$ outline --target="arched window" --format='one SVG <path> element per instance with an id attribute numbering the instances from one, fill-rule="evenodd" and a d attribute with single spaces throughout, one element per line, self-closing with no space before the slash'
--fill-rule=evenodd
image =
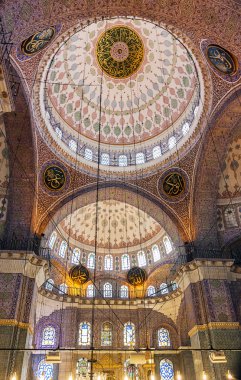
<path id="1" fill-rule="evenodd" d="M 87 376 L 88 368 L 88 362 L 86 358 L 81 358 L 77 361 L 76 368 L 76 375 L 85 377 Z"/>
<path id="2" fill-rule="evenodd" d="M 159 260 L 160 260 L 160 251 L 158 246 L 157 245 L 153 245 L 152 248 L 153 259 L 154 261 L 155 262 Z"/>
<path id="3" fill-rule="evenodd" d="M 87 148 L 85 149 L 84 158 L 91 161 L 92 161 L 93 157 L 93 155 L 92 150 L 91 150 Z"/>
<path id="4" fill-rule="evenodd" d="M 65 257 L 65 255 L 67 248 L 67 243 L 66 241 L 62 241 L 59 249 L 59 256 L 63 258 Z"/>
<path id="5" fill-rule="evenodd" d="M 228 228 L 238 227 L 238 225 L 236 217 L 235 210 L 233 206 L 228 206 L 224 211 L 224 217 L 227 229 Z"/>
<path id="6" fill-rule="evenodd" d="M 109 283 L 105 283 L 103 286 L 103 297 L 106 298 L 111 298 L 112 296 L 112 285 Z"/>
<path id="7" fill-rule="evenodd" d="M 136 164 L 144 164 L 145 162 L 145 158 L 144 153 L 140 152 L 136 154 Z"/>
<path id="8" fill-rule="evenodd" d="M 46 290 L 52 291 L 53 290 L 54 280 L 52 279 L 48 279 L 45 286 Z"/>
<path id="9" fill-rule="evenodd" d="M 91 327 L 90 323 L 86 322 L 81 322 L 79 328 L 79 345 L 90 345 L 91 331 Z"/>
<path id="10" fill-rule="evenodd" d="M 190 128 L 189 123 L 186 122 L 186 124 L 185 122 L 182 128 L 183 137 L 184 136 L 188 133 Z"/>
<path id="11" fill-rule="evenodd" d="M 77 248 L 76 247 L 73 251 L 72 256 L 72 260 L 70 261 L 74 264 L 79 264 L 80 260 L 80 250 Z"/>
<path id="12" fill-rule="evenodd" d="M 124 167 L 127 166 L 128 162 L 127 160 L 127 156 L 125 155 L 120 155 L 118 161 L 120 167 Z"/>
<path id="13" fill-rule="evenodd" d="M 199 110 L 199 106 L 196 106 L 194 110 L 194 116 L 197 116 Z"/>
<path id="14" fill-rule="evenodd" d="M 129 322 L 124 325 L 124 345 L 126 346 L 130 346 L 135 344 L 135 325 L 133 323 Z"/>
<path id="15" fill-rule="evenodd" d="M 94 296 L 94 286 L 95 285 L 91 284 L 87 286 L 86 296 L 90 298 L 93 298 Z"/>
<path id="16" fill-rule="evenodd" d="M 63 294 L 67 294 L 68 289 L 67 285 L 63 283 L 63 285 L 62 283 L 59 287 L 59 293 L 63 295 Z"/>
<path id="17" fill-rule="evenodd" d="M 166 329 L 164 328 L 162 328 L 158 330 L 158 346 L 161 347 L 169 347 L 171 344 L 170 340 L 169 331 Z"/>
<path id="18" fill-rule="evenodd" d="M 155 146 L 153 149 L 153 159 L 157 159 L 158 158 L 162 155 L 161 148 L 160 146 Z"/>
<path id="19" fill-rule="evenodd" d="M 59 139 L 62 139 L 62 130 L 58 127 L 55 128 L 56 135 L 57 135 Z"/>
<path id="20" fill-rule="evenodd" d="M 163 239 L 163 241 L 167 255 L 168 254 L 172 251 L 172 245 L 170 240 L 168 236 L 165 236 Z"/>
<path id="21" fill-rule="evenodd" d="M 137 255 L 138 261 L 138 265 L 141 267 L 146 266 L 146 257 L 144 251 L 139 251 Z"/>
<path id="22" fill-rule="evenodd" d="M 126 270 L 130 269 L 130 259 L 128 254 L 123 254 L 121 258 L 122 268 L 122 270 Z"/>
<path id="23" fill-rule="evenodd" d="M 48 245 L 50 249 L 53 249 L 54 247 L 55 241 L 56 243 L 57 233 L 54 231 L 53 231 L 50 237 Z"/>
<path id="24" fill-rule="evenodd" d="M 123 284 L 120 288 L 120 297 L 123 298 L 128 298 L 129 294 L 129 291 L 128 286 L 124 285 Z"/>
<path id="25" fill-rule="evenodd" d="M 166 283 L 162 283 L 160 286 L 161 295 L 162 294 L 167 294 L 168 292 L 168 287 Z"/>
<path id="26" fill-rule="evenodd" d="M 47 380 L 53 380 L 53 364 L 49 363 L 46 363 L 45 360 L 41 360 L 38 366 L 38 367 L 36 375 L 38 380 L 42 379 Z"/>
<path id="27" fill-rule="evenodd" d="M 153 296 L 155 295 L 156 291 L 154 286 L 149 286 L 147 289 L 147 295 L 148 297 Z"/>
<path id="28" fill-rule="evenodd" d="M 104 346 L 111 346 L 112 344 L 112 324 L 110 322 L 106 322 L 102 324 L 101 333 L 101 345 Z"/>
<path id="29" fill-rule="evenodd" d="M 164 359 L 160 361 L 160 380 L 174 380 L 174 372 L 173 363 L 168 359 Z"/>
<path id="30" fill-rule="evenodd" d="M 107 270 L 113 270 L 113 259 L 112 255 L 107 255 L 105 256 L 104 265 L 104 269 Z"/>
<path id="31" fill-rule="evenodd" d="M 101 156 L 101 164 L 104 165 L 110 165 L 110 159 L 109 154 L 105 153 L 104 152 Z"/>
<path id="32" fill-rule="evenodd" d="M 173 136 L 169 138 L 168 143 L 169 150 L 173 149 L 176 145 L 176 140 L 175 136 Z"/>
<path id="33" fill-rule="evenodd" d="M 87 267 L 91 269 L 94 269 L 95 267 L 95 253 L 89 253 L 87 263 Z"/>
<path id="34" fill-rule="evenodd" d="M 55 331 L 54 327 L 48 326 L 44 328 L 42 334 L 42 340 L 41 345 L 44 346 L 54 346 L 55 342 Z"/>
<path id="35" fill-rule="evenodd" d="M 178 288 L 178 284 L 175 282 L 171 281 L 172 289 L 174 291 Z"/>
<path id="36" fill-rule="evenodd" d="M 72 151 L 76 152 L 77 150 L 77 142 L 75 140 L 71 139 L 69 142 L 69 147 Z"/>

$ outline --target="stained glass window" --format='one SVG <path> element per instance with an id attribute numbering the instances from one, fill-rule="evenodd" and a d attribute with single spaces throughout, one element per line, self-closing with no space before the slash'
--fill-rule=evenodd
<path id="1" fill-rule="evenodd" d="M 77 248 L 76 247 L 73 251 L 72 256 L 72 260 L 71 260 L 73 264 L 79 264 L 80 260 L 80 250 Z"/>
<path id="2" fill-rule="evenodd" d="M 62 130 L 60 128 L 56 127 L 55 131 L 58 137 L 58 138 L 62 139 Z"/>
<path id="3" fill-rule="evenodd" d="M 170 240 L 168 236 L 165 236 L 163 239 L 163 241 L 167 255 L 168 254 L 172 251 L 172 245 Z"/>
<path id="4" fill-rule="evenodd" d="M 95 268 L 95 255 L 94 253 L 90 253 L 88 256 L 87 265 L 88 268 L 93 269 Z"/>
<path id="5" fill-rule="evenodd" d="M 130 262 L 129 255 L 127 254 L 123 254 L 121 258 L 122 268 L 122 270 L 125 270 L 130 269 Z"/>
<path id="6" fill-rule="evenodd" d="M 104 152 L 101 156 L 101 164 L 104 165 L 109 165 L 110 163 L 110 159 L 109 154 L 105 153 Z"/>
<path id="7" fill-rule="evenodd" d="M 145 162 L 145 158 L 144 153 L 140 152 L 136 154 L 136 164 L 144 164 Z"/>
<path id="8" fill-rule="evenodd" d="M 104 322 L 106 323 L 103 323 L 101 331 L 101 345 L 104 346 L 111 346 L 112 344 L 112 324 L 108 322 Z"/>
<path id="9" fill-rule="evenodd" d="M 157 159 L 158 158 L 162 155 L 161 148 L 160 146 L 155 146 L 153 149 L 153 159 Z"/>
<path id="10" fill-rule="evenodd" d="M 50 249 L 53 249 L 54 247 L 55 242 L 57 237 L 57 233 L 55 231 L 53 232 L 52 233 L 50 237 L 49 242 L 49 244 L 48 245 Z"/>
<path id="11" fill-rule="evenodd" d="M 110 255 L 106 255 L 104 261 L 104 269 L 107 270 L 113 270 L 113 257 Z"/>
<path id="12" fill-rule="evenodd" d="M 59 253 L 59 257 L 60 255 L 63 259 L 65 256 L 65 255 L 67 248 L 67 243 L 66 241 L 62 241 L 60 246 Z"/>
<path id="13" fill-rule="evenodd" d="M 161 380 L 174 380 L 174 373 L 173 364 L 170 360 L 166 359 L 162 359 L 160 363 L 160 374 Z"/>
<path id="14" fill-rule="evenodd" d="M 146 266 L 146 257 L 144 252 L 142 251 L 140 251 L 140 253 L 139 251 L 137 255 L 138 259 L 138 263 L 140 267 Z"/>
<path id="15" fill-rule="evenodd" d="M 185 122 L 182 128 L 182 132 L 184 136 L 188 133 L 190 128 L 189 123 L 186 122 L 186 124 Z"/>
<path id="16" fill-rule="evenodd" d="M 125 165 L 126 167 L 128 163 L 127 160 L 127 156 L 125 155 L 120 155 L 119 158 L 119 166 L 124 167 Z"/>
<path id="17" fill-rule="evenodd" d="M 86 322 L 82 322 L 80 325 L 79 330 L 79 344 L 82 345 L 90 345 L 91 329 L 90 323 Z"/>
<path id="18" fill-rule="evenodd" d="M 147 289 L 147 296 L 154 296 L 156 291 L 154 286 L 149 286 Z"/>
<path id="19" fill-rule="evenodd" d="M 235 210 L 233 206 L 228 206 L 224 211 L 224 216 L 227 228 L 238 227 L 238 225 L 236 217 Z"/>
<path id="20" fill-rule="evenodd" d="M 91 150 L 87 148 L 86 147 L 84 155 L 85 159 L 92 161 L 93 157 L 93 155 L 92 150 Z"/>
<path id="21" fill-rule="evenodd" d="M 176 144 L 176 140 L 175 136 L 173 136 L 169 138 L 168 142 L 168 146 L 170 150 L 174 148 Z"/>
<path id="22" fill-rule="evenodd" d="M 75 140 L 71 139 L 69 142 L 69 146 L 72 151 L 76 152 L 77 148 L 77 142 Z"/>
<path id="23" fill-rule="evenodd" d="M 126 346 L 130 346 L 135 344 L 135 325 L 133 323 L 129 322 L 124 325 L 124 345 Z"/>
<path id="24" fill-rule="evenodd" d="M 105 283 L 103 287 L 103 294 L 104 298 L 111 298 L 112 296 L 112 285 L 109 283 Z"/>
<path id="25" fill-rule="evenodd" d="M 90 298 L 93 298 L 94 296 L 94 286 L 95 285 L 91 284 L 87 286 L 86 296 Z"/>
<path id="26" fill-rule="evenodd" d="M 160 260 L 160 251 L 158 246 L 157 245 L 153 245 L 152 248 L 153 259 L 154 261 L 155 262 L 159 260 Z"/>
<path id="27" fill-rule="evenodd" d="M 59 287 L 59 293 L 63 295 L 63 294 L 67 294 L 68 288 L 66 284 L 61 284 Z"/>
<path id="28" fill-rule="evenodd" d="M 39 362 L 38 368 L 36 376 L 37 374 L 37 379 L 40 380 L 53 380 L 53 364 L 47 363 L 43 360 Z"/>
<path id="29" fill-rule="evenodd" d="M 163 328 L 162 328 L 158 330 L 158 346 L 161 347 L 167 347 L 171 345 L 170 339 L 169 332 L 167 329 Z"/>
<path id="30" fill-rule="evenodd" d="M 162 283 L 160 286 L 161 295 L 162 294 L 167 294 L 168 292 L 168 287 L 166 283 Z"/>
<path id="31" fill-rule="evenodd" d="M 76 375 L 85 377 L 87 376 L 88 368 L 88 362 L 86 358 L 81 358 L 77 361 L 76 368 Z"/>
<path id="32" fill-rule="evenodd" d="M 129 291 L 128 286 L 124 285 L 123 284 L 120 288 L 120 297 L 123 298 L 128 298 L 128 295 Z"/>
<path id="33" fill-rule="evenodd" d="M 52 291 L 53 290 L 54 280 L 52 279 L 48 279 L 45 286 L 46 290 Z"/>
<path id="34" fill-rule="evenodd" d="M 42 335 L 42 346 L 54 346 L 55 342 L 55 331 L 54 327 L 48 326 L 44 328 Z"/>

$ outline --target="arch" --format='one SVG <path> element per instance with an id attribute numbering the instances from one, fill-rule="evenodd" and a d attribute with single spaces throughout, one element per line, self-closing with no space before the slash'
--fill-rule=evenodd
<path id="1" fill-rule="evenodd" d="M 159 260 L 160 260 L 161 256 L 160 255 L 160 250 L 158 246 L 158 244 L 157 246 L 156 244 L 152 246 L 152 249 L 153 261 L 156 262 Z"/>
<path id="2" fill-rule="evenodd" d="M 128 298 L 129 294 L 129 289 L 127 285 L 122 285 L 120 288 L 120 298 Z"/>
<path id="3" fill-rule="evenodd" d="M 155 287 L 151 285 L 149 287 L 148 285 L 147 292 L 147 296 L 150 297 L 155 295 L 156 291 Z"/>
<path id="4" fill-rule="evenodd" d="M 84 153 L 84 157 L 87 161 L 88 160 L 92 161 L 93 157 L 93 153 L 91 149 L 87 148 L 86 148 Z"/>
<path id="5" fill-rule="evenodd" d="M 110 255 L 105 255 L 104 262 L 104 270 L 113 270 L 113 256 L 109 254 Z"/>
<path id="6" fill-rule="evenodd" d="M 168 359 L 162 359 L 160 362 L 160 379 L 163 380 L 174 380 L 174 369 L 172 361 L 171 361 Z"/>
<path id="7" fill-rule="evenodd" d="M 53 249 L 57 238 L 57 234 L 56 231 L 53 231 L 49 239 L 48 246 L 50 249 Z"/>
<path id="8" fill-rule="evenodd" d="M 144 251 L 140 251 L 137 254 L 138 264 L 141 268 L 142 267 L 147 265 L 146 256 Z"/>
<path id="9" fill-rule="evenodd" d="M 163 241 L 164 246 L 165 248 L 166 254 L 167 254 L 171 253 L 172 249 L 172 246 L 170 238 L 168 236 L 164 236 Z"/>
<path id="10" fill-rule="evenodd" d="M 103 297 L 106 298 L 111 298 L 112 296 L 112 284 L 108 282 L 104 284 L 103 287 Z"/>
<path id="11" fill-rule="evenodd" d="M 78 359 L 78 360 L 76 364 L 76 375 L 86 377 L 88 370 L 88 362 L 86 358 L 82 358 Z"/>
<path id="12" fill-rule="evenodd" d="M 153 159 L 155 159 L 159 158 L 162 154 L 161 148 L 159 145 L 154 147 L 152 152 L 153 156 Z"/>
<path id="13" fill-rule="evenodd" d="M 101 164 L 104 165 L 108 165 L 106 166 L 110 165 L 110 155 L 107 153 L 102 153 L 101 158 Z"/>
<path id="14" fill-rule="evenodd" d="M 145 156 L 143 152 L 138 152 L 140 153 L 136 153 L 136 163 L 137 165 L 142 164 L 146 163 L 145 162 Z"/>
<path id="15" fill-rule="evenodd" d="M 60 246 L 59 251 L 58 253 L 60 257 L 64 258 L 66 253 L 67 247 L 67 243 L 66 241 L 62 241 Z"/>
<path id="16" fill-rule="evenodd" d="M 111 323 L 109 322 L 105 322 L 102 324 L 101 331 L 101 346 L 111 346 L 112 344 L 112 333 L 113 327 Z"/>
<path id="17" fill-rule="evenodd" d="M 43 378 L 44 376 L 44 380 L 52 380 L 53 378 L 53 364 L 49 363 L 46 363 L 44 359 L 39 362 L 39 363 L 37 371 L 37 379 L 39 380 Z"/>
<path id="18" fill-rule="evenodd" d="M 79 326 L 79 339 L 78 341 L 79 345 L 86 346 L 90 345 L 91 341 L 91 326 L 89 322 L 81 322 Z"/>
<path id="19" fill-rule="evenodd" d="M 91 252 L 92 253 L 89 253 L 87 261 L 87 267 L 90 269 L 94 269 L 95 267 L 95 253 Z"/>
<path id="20" fill-rule="evenodd" d="M 121 256 L 121 260 L 122 270 L 126 270 L 130 269 L 130 258 L 128 254 L 124 254 Z"/>
<path id="21" fill-rule="evenodd" d="M 120 155 L 118 159 L 118 164 L 120 167 L 124 167 L 128 165 L 128 160 L 126 155 Z"/>
<path id="22" fill-rule="evenodd" d="M 159 329 L 157 333 L 158 337 L 158 347 L 170 347 L 171 345 L 170 335 L 168 330 L 167 329 L 162 327 L 162 328 Z"/>
<path id="23" fill-rule="evenodd" d="M 73 251 L 71 261 L 72 264 L 76 264 L 76 265 L 80 263 L 80 250 L 77 248 L 76 247 Z"/>
<path id="24" fill-rule="evenodd" d="M 94 284 L 93 286 L 93 284 L 89 284 L 87 287 L 86 292 L 86 297 L 91 298 L 93 298 L 95 294 Z"/>

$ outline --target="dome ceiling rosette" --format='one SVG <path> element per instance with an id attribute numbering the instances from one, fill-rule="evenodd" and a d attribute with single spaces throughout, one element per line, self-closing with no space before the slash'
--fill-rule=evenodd
<path id="1" fill-rule="evenodd" d="M 71 165 L 83 170 L 96 169 L 98 161 L 98 144 L 100 144 L 100 154 L 109 154 L 108 166 L 100 164 L 100 173 L 106 172 L 117 173 L 122 172 L 129 173 L 143 167 L 143 163 L 138 166 L 135 159 L 136 153 L 143 152 L 145 156 L 144 167 L 151 167 L 176 152 L 176 145 L 171 147 L 169 143 L 170 137 L 174 136 L 179 148 L 188 140 L 196 127 L 200 118 L 203 93 L 201 72 L 198 64 L 181 42 L 165 29 L 148 21 L 123 18 L 117 18 L 95 22 L 62 36 L 56 44 L 54 52 L 51 56 L 45 54 L 40 64 L 34 95 L 34 101 L 39 128 L 49 146 Z M 120 167 L 118 158 L 123 154 L 127 157 L 127 167 Z M 153 159 L 153 149 L 156 145 L 161 148 L 159 156 Z M 85 156 L 86 148 L 92 152 L 91 159 Z"/>

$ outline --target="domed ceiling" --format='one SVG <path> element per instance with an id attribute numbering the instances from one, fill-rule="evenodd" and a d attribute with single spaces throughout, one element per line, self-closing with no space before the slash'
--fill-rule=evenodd
<path id="1" fill-rule="evenodd" d="M 100 153 L 107 153 L 110 157 L 108 164 L 115 170 L 124 170 L 118 166 L 118 157 L 124 154 L 128 157 L 127 166 L 130 171 L 132 166 L 136 166 L 135 153 L 144 152 L 146 165 L 153 164 L 152 148 L 159 145 L 161 149 L 160 157 L 164 157 L 175 152 L 175 144 L 171 148 L 168 143 L 169 137 L 174 136 L 179 145 L 185 142 L 197 124 L 198 120 L 197 110 L 200 105 L 200 71 L 197 64 L 182 43 L 168 31 L 148 21 L 123 18 L 98 21 L 81 28 L 76 28 L 58 39 L 53 55 L 46 54 L 40 63 L 39 78 L 35 87 L 35 106 L 38 125 L 50 147 L 56 151 L 61 151 L 61 156 L 71 164 L 95 166 L 98 161 L 98 144 L 100 144 Z M 85 155 L 86 148 L 91 149 L 92 155 L 89 160 Z"/>
<path id="2" fill-rule="evenodd" d="M 96 211 L 97 213 L 97 248 L 99 253 L 105 253 L 109 252 L 118 253 L 123 253 L 126 248 L 129 252 L 139 250 L 156 242 L 165 234 L 164 229 L 151 216 L 135 207 L 126 203 L 114 200 L 99 201 L 97 208 L 95 203 L 83 207 L 75 211 L 63 219 L 58 226 L 58 229 L 64 237 L 70 236 L 70 242 L 81 248 L 89 250 L 94 250 L 96 237 Z"/>

